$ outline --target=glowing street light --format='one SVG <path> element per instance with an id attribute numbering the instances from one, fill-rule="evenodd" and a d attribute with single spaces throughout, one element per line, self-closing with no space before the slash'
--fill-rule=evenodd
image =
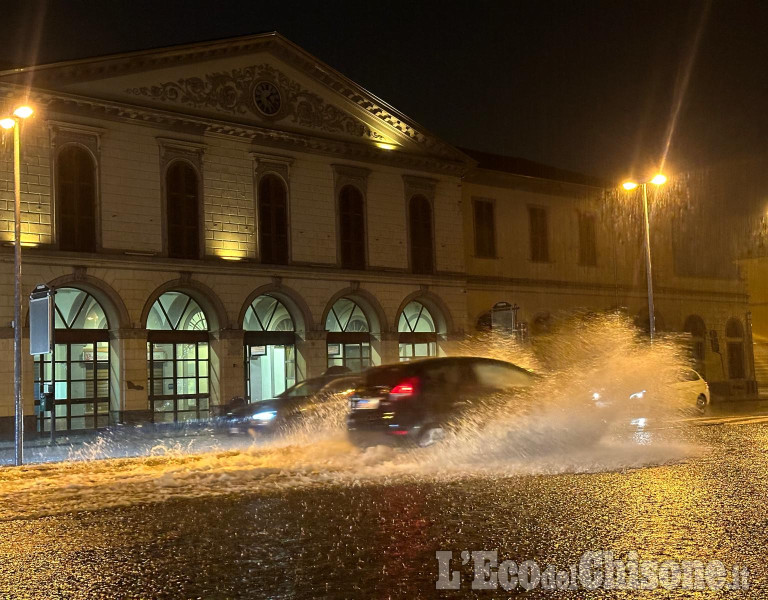
<path id="1" fill-rule="evenodd" d="M 14 110 L 13 115 L 21 119 L 25 119 L 31 116 L 35 111 L 30 107 L 25 105 L 19 107 Z"/>
<path id="2" fill-rule="evenodd" d="M 13 128 L 14 188 L 15 203 L 14 218 L 14 265 L 15 269 L 14 284 L 14 384 L 15 410 L 15 465 L 21 465 L 23 461 L 23 406 L 21 388 L 21 330 L 22 326 L 21 319 L 21 203 L 20 180 L 20 125 L 23 120 L 31 116 L 35 112 L 31 107 L 24 105 L 16 108 L 13 112 L 13 117 L 0 118 L 0 127 L 7 130 Z"/>
<path id="3" fill-rule="evenodd" d="M 651 183 L 658 186 L 663 185 L 668 180 L 665 175 L 658 173 L 651 180 L 640 182 L 636 182 L 632 180 L 625 181 L 622 185 L 623 190 L 631 191 L 639 187 L 643 188 L 642 189 L 645 235 L 645 249 L 649 318 L 649 331 L 651 342 L 655 335 L 655 316 L 653 292 L 651 252 L 650 245 L 650 236 L 647 195 L 647 184 Z"/>

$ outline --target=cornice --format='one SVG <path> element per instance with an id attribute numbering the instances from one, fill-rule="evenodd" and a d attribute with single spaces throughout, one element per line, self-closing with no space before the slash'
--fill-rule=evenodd
<path id="1" fill-rule="evenodd" d="M 549 290 L 559 289 L 570 293 L 575 290 L 614 294 L 617 290 L 621 293 L 646 293 L 643 287 L 621 284 L 543 279 L 485 276 L 467 274 L 467 290 L 514 288 L 522 292 L 528 292 L 536 288 L 543 288 Z M 748 302 L 748 294 L 743 291 L 714 291 L 704 288 L 669 286 L 654 288 L 656 294 L 661 297 L 678 297 L 683 296 L 702 297 L 711 302 L 728 301 Z"/>
<path id="2" fill-rule="evenodd" d="M 398 150 L 384 150 L 368 144 L 318 137 L 290 131 L 270 129 L 254 125 L 246 125 L 163 110 L 45 90 L 36 89 L 28 90 L 17 85 L 0 82 L 0 95 L 6 98 L 13 96 L 16 89 L 23 89 L 33 103 L 46 106 L 51 110 L 86 112 L 93 117 L 182 130 L 187 129 L 201 133 L 248 140 L 257 145 L 272 146 L 289 150 L 311 152 L 353 160 L 461 177 L 469 166 L 465 162 L 445 159 L 431 155 L 419 155 L 406 153 Z"/>
<path id="3" fill-rule="evenodd" d="M 465 164 L 465 169 L 475 162 L 469 157 L 425 129 L 364 88 L 310 54 L 302 48 L 275 32 L 265 34 L 145 51 L 120 54 L 11 70 L 0 73 L 0 78 L 13 81 L 24 78 L 29 79 L 34 78 L 35 86 L 47 88 L 70 81 L 94 80 L 202 61 L 241 55 L 266 50 L 304 74 L 340 95 L 379 121 L 383 122 L 400 135 L 414 142 L 431 153 L 450 161 Z"/>

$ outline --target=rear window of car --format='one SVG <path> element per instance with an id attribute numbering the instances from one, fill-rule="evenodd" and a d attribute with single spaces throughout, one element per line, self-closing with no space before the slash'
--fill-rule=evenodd
<path id="1" fill-rule="evenodd" d="M 406 374 L 407 367 L 403 365 L 391 365 L 370 369 L 366 374 L 364 383 L 368 386 L 389 386 L 396 385 Z"/>
<path id="2" fill-rule="evenodd" d="M 314 394 L 322 388 L 323 382 L 322 380 L 307 380 L 291 387 L 284 391 L 279 397 L 306 397 Z"/>
<path id="3" fill-rule="evenodd" d="M 342 378 L 344 379 L 333 380 L 320 390 L 324 394 L 336 394 L 346 392 L 355 388 L 358 384 L 360 380 L 356 378 Z"/>
<path id="4" fill-rule="evenodd" d="M 485 388 L 502 389 L 517 387 L 527 387 L 533 384 L 533 376 L 530 374 L 511 365 L 493 362 L 479 362 L 472 365 L 478 385 Z"/>

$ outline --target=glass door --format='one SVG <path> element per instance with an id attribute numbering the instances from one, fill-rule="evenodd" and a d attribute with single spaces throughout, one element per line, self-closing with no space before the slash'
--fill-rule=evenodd
<path id="1" fill-rule="evenodd" d="M 291 344 L 250 344 L 245 346 L 246 356 L 246 368 L 247 392 L 250 403 L 275 397 L 296 383 L 295 364 L 295 346 Z"/>
<path id="2" fill-rule="evenodd" d="M 94 342 L 76 342 L 55 344 L 55 353 L 44 355 L 38 355 L 35 360 L 34 380 L 36 413 L 38 417 L 38 431 L 42 433 L 50 431 L 50 412 L 40 410 L 40 399 L 45 386 L 53 384 L 56 404 L 56 431 L 96 429 L 106 427 L 109 420 L 109 341 L 96 341 Z M 55 362 L 55 370 L 51 366 Z"/>
<path id="3" fill-rule="evenodd" d="M 208 341 L 174 343 L 148 342 L 148 352 L 150 395 L 150 401 L 155 422 L 178 422 L 207 418 L 209 414 L 209 380 Z"/>

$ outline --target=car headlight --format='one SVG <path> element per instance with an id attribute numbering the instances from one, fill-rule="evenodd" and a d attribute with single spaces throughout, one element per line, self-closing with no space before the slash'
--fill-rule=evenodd
<path id="1" fill-rule="evenodd" d="M 276 417 L 277 413 L 276 411 L 265 411 L 256 413 L 251 416 L 251 420 L 260 421 L 264 422 L 273 420 Z"/>

